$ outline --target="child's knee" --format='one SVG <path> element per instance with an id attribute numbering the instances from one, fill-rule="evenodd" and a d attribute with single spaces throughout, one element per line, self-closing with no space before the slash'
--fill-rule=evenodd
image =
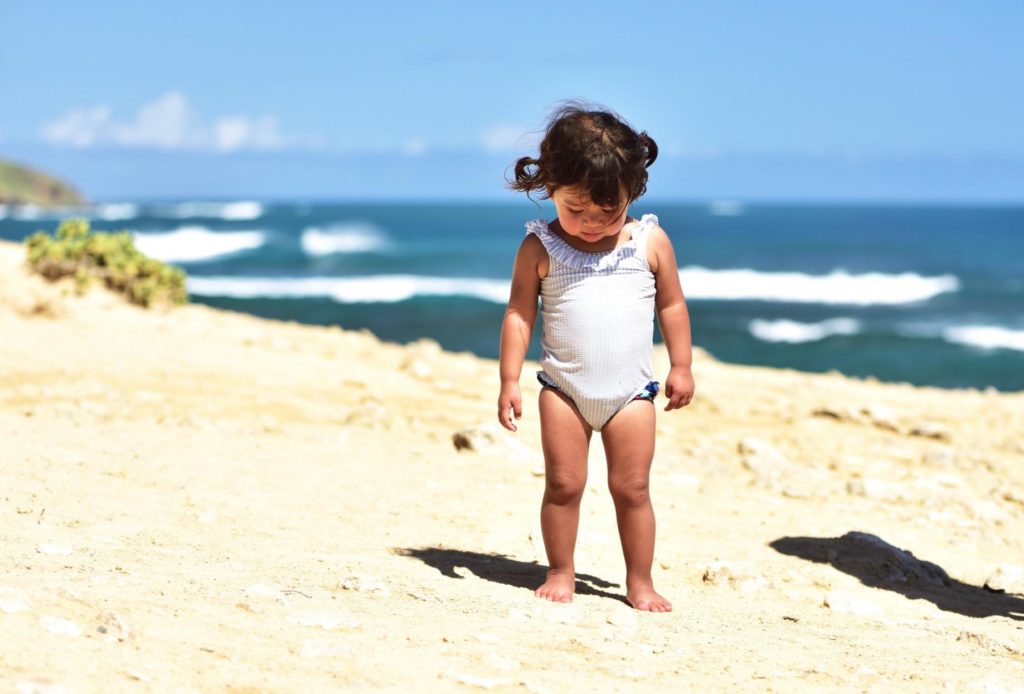
<path id="1" fill-rule="evenodd" d="M 639 506 L 649 502 L 649 477 L 645 475 L 632 475 L 628 476 L 609 476 L 608 481 L 609 491 L 615 503 L 630 506 Z"/>
<path id="2" fill-rule="evenodd" d="M 559 504 L 569 503 L 582 497 L 586 483 L 586 477 L 570 473 L 553 473 L 549 472 L 546 476 L 545 485 L 545 494 L 550 501 Z"/>

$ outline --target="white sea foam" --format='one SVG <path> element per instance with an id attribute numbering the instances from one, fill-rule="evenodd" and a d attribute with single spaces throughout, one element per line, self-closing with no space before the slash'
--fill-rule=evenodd
<path id="1" fill-rule="evenodd" d="M 211 202 L 192 201 L 168 205 L 158 205 L 153 208 L 154 212 L 159 216 L 183 219 L 188 218 L 216 218 L 233 221 L 243 220 L 244 221 L 257 219 L 263 215 L 264 209 L 262 203 L 251 201 L 219 202 Z"/>
<path id="2" fill-rule="evenodd" d="M 943 329 L 941 335 L 946 341 L 990 350 L 995 349 L 1007 349 L 1024 351 L 1024 330 L 1017 330 L 999 326 L 968 325 L 964 326 L 950 326 Z"/>
<path id="3" fill-rule="evenodd" d="M 135 233 L 135 241 L 137 248 L 145 254 L 166 262 L 192 262 L 209 260 L 217 257 L 261 247 L 265 241 L 265 235 L 259 231 L 214 232 L 202 226 L 183 226 L 173 231 L 161 233 Z"/>
<path id="4" fill-rule="evenodd" d="M 953 275 L 927 277 L 912 273 L 888 274 L 875 272 L 859 274 L 850 274 L 843 270 L 834 270 L 827 275 L 812 275 L 796 272 L 765 272 L 748 269 L 713 270 L 690 265 L 679 272 L 687 296 L 695 299 L 780 301 L 784 302 L 861 305 L 896 305 L 925 301 L 942 293 L 958 291 L 960 281 Z"/>
<path id="5" fill-rule="evenodd" d="M 43 216 L 43 211 L 40 206 L 33 204 L 26 204 L 22 205 L 17 205 L 13 207 L 13 217 L 18 220 L 27 221 L 37 220 Z"/>
<path id="6" fill-rule="evenodd" d="M 0 219 L 7 218 L 19 221 L 57 221 L 69 217 L 77 217 L 88 216 L 89 208 L 77 206 L 66 206 L 44 207 L 32 203 L 27 204 L 8 204 L 0 205 Z"/>
<path id="7" fill-rule="evenodd" d="M 249 201 L 241 201 L 224 204 L 220 216 L 226 220 L 249 220 L 256 219 L 262 216 L 264 212 L 263 205 L 257 202 Z"/>
<path id="8" fill-rule="evenodd" d="M 815 323 L 805 323 L 784 319 L 776 320 L 754 319 L 748 325 L 749 332 L 755 337 L 763 341 L 772 342 L 801 343 L 818 341 L 833 335 L 851 335 L 859 333 L 862 325 L 855 319 L 844 317 L 838 317 Z"/>
<path id="9" fill-rule="evenodd" d="M 480 278 L 454 278 L 405 275 L 372 276 L 340 278 L 328 277 L 289 278 L 253 277 L 248 278 L 230 277 L 190 277 L 188 281 L 189 292 L 197 295 L 242 298 L 290 298 L 329 297 L 340 303 L 386 303 L 403 301 L 418 296 L 467 296 L 503 304 L 509 299 L 509 281 Z"/>
<path id="10" fill-rule="evenodd" d="M 714 200 L 709 203 L 708 208 L 710 214 L 716 216 L 738 216 L 743 214 L 744 210 L 743 206 L 738 200 Z"/>
<path id="11" fill-rule="evenodd" d="M 828 275 L 817 276 L 800 273 L 772 273 L 749 270 L 712 270 L 696 267 L 686 267 L 680 273 L 685 291 L 691 299 L 783 301 L 805 303 L 868 305 L 874 304 L 891 305 L 922 301 L 946 291 L 955 291 L 959 285 L 954 276 L 924 277 L 910 273 L 895 275 L 872 273 L 853 275 L 837 270 Z M 328 296 L 342 302 L 395 302 L 421 295 L 456 295 L 473 296 L 498 303 L 506 303 L 510 285 L 506 279 L 431 277 L 408 275 L 384 275 L 378 276 L 339 278 L 322 277 L 302 278 L 196 278 L 192 291 L 201 294 L 250 298 L 264 296 Z"/>
<path id="12" fill-rule="evenodd" d="M 369 223 L 334 224 L 325 228 L 308 227 L 302 231 L 301 244 L 304 251 L 310 256 L 322 256 L 337 253 L 353 253 L 377 251 L 387 246 L 387 239 L 381 231 Z"/>
<path id="13" fill-rule="evenodd" d="M 138 205 L 131 203 L 104 203 L 96 206 L 93 212 L 93 219 L 101 219 L 105 221 L 116 221 L 132 219 L 138 216 Z"/>

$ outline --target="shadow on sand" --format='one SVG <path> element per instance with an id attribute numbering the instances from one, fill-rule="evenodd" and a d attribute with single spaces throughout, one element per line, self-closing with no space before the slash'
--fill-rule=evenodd
<path id="1" fill-rule="evenodd" d="M 918 559 L 911 553 L 890 544 L 875 535 L 858 532 L 850 532 L 838 538 L 784 537 L 771 542 L 770 546 L 780 553 L 819 563 L 825 563 L 858 579 L 867 586 L 898 592 L 911 599 L 926 599 L 942 610 L 978 618 L 1001 616 L 1024 621 L 1024 598 L 999 591 L 967 584 L 952 578 L 939 565 Z"/>
<path id="2" fill-rule="evenodd" d="M 456 579 L 463 579 L 455 571 L 455 567 L 464 567 L 481 579 L 514 587 L 534 590 L 544 582 L 547 568 L 534 562 L 525 562 L 500 554 L 487 554 L 462 550 L 436 547 L 420 548 L 394 548 L 393 554 L 415 558 L 436 569 L 444 576 Z M 607 592 L 602 588 L 618 588 L 619 584 L 612 583 L 596 577 L 577 573 L 575 591 L 578 595 L 592 595 L 612 599 L 628 604 L 624 595 Z"/>

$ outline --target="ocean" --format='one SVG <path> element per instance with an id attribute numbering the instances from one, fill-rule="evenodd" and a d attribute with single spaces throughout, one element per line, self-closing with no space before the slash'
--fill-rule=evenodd
<path id="1" fill-rule="evenodd" d="M 1024 206 L 950 206 L 745 203 L 731 200 L 665 203 L 641 199 L 631 207 L 632 216 L 655 212 L 675 245 L 695 343 L 722 361 L 821 372 L 835 370 L 847 375 L 923 385 L 1024 391 Z M 402 343 L 427 336 L 449 349 L 495 358 L 512 262 L 528 219 L 553 218 L 553 207 L 524 200 L 512 203 L 174 201 L 104 203 L 80 211 L 0 207 L 0 238 L 19 240 L 40 229 L 52 232 L 61 218 L 85 215 L 96 230 L 131 230 L 143 252 L 186 269 L 192 302 L 278 319 L 372 331 L 382 339 Z M 540 357 L 538 325 L 529 356 Z"/>

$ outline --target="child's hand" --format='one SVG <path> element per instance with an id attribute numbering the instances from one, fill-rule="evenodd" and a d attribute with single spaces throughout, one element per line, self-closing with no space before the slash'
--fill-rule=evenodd
<path id="1" fill-rule="evenodd" d="M 522 403 L 520 387 L 518 381 L 510 381 L 502 383 L 500 394 L 498 400 L 498 418 L 503 427 L 514 432 L 518 430 L 513 421 L 513 413 L 515 419 L 520 419 L 522 415 Z"/>
<path id="2" fill-rule="evenodd" d="M 664 410 L 668 411 L 681 408 L 691 403 L 695 387 L 690 367 L 671 367 L 666 380 L 665 394 L 669 401 Z"/>

